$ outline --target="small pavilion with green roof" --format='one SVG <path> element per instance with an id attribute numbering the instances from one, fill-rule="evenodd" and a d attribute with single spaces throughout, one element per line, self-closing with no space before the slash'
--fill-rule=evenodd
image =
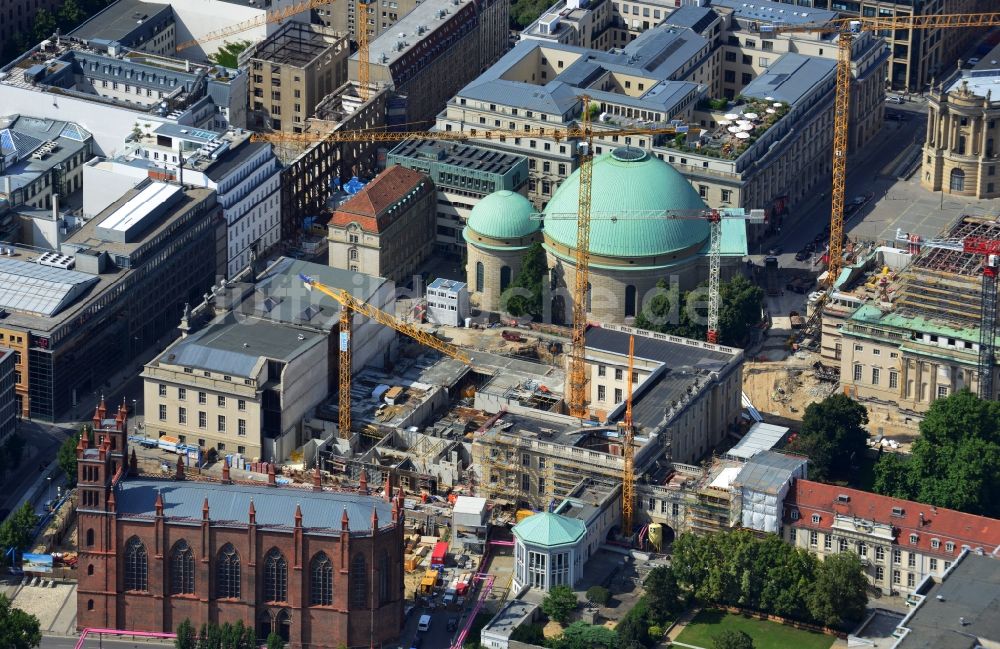
<path id="1" fill-rule="evenodd" d="M 515 591 L 526 585 L 546 592 L 556 585 L 572 586 L 582 576 L 583 550 L 587 529 L 584 521 L 554 513 L 544 512 L 529 516 L 512 528 L 515 544 L 515 573 L 514 577 Z"/>

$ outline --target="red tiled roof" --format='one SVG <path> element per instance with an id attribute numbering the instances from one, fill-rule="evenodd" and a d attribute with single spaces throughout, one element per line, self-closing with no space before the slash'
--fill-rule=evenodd
<path id="1" fill-rule="evenodd" d="M 379 174 L 353 197 L 341 205 L 334 214 L 330 221 L 331 226 L 345 227 L 352 222 L 358 223 L 364 231 L 376 233 L 384 231 L 394 221 L 394 217 L 387 217 L 386 212 L 410 192 L 429 179 L 421 173 L 395 164 Z"/>
<path id="2" fill-rule="evenodd" d="M 784 523 L 797 528 L 824 530 L 832 528 L 834 513 L 889 525 L 894 528 L 895 542 L 902 547 L 913 547 L 922 553 L 955 558 L 962 550 L 962 546 L 981 547 L 989 554 L 1000 544 L 1000 520 L 960 512 L 919 503 L 802 479 L 797 479 L 785 500 Z M 791 520 L 791 510 L 798 510 L 798 520 Z M 910 534 L 917 534 L 917 544 L 910 544 Z M 820 515 L 819 523 L 812 523 L 812 515 Z M 946 546 L 948 542 L 954 543 L 953 551 L 948 552 Z M 902 509 L 902 515 L 893 515 L 893 508 Z M 935 550 L 931 542 L 936 539 L 940 542 Z M 847 502 L 842 502 L 838 496 L 847 496 Z"/>

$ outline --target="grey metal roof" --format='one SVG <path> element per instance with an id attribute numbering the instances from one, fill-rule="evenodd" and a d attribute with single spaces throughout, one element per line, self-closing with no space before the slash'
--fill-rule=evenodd
<path id="1" fill-rule="evenodd" d="M 804 466 L 808 461 L 804 458 L 791 456 L 771 451 L 761 451 L 748 460 L 731 484 L 735 487 L 742 487 L 756 492 L 775 494 L 794 477 L 800 476 Z"/>
<path id="2" fill-rule="evenodd" d="M 979 646 L 996 646 L 1000 638 L 1000 558 L 989 555 L 980 555 L 970 552 L 963 555 L 951 568 L 942 581 L 929 589 L 923 601 L 899 626 L 910 630 L 896 645 L 893 649 L 968 649 Z"/>
<path id="3" fill-rule="evenodd" d="M 251 377 L 254 369 L 261 359 L 291 361 L 325 340 L 324 335 L 314 331 L 259 319 L 246 319 L 229 314 L 225 319 L 211 324 L 189 336 L 178 341 L 159 358 L 169 364 L 217 372 L 232 376 Z"/>
<path id="4" fill-rule="evenodd" d="M 238 146 L 227 150 L 205 171 L 205 175 L 215 181 L 220 181 L 244 164 L 262 149 L 269 148 L 272 144 L 265 142 L 246 142 Z"/>
<path id="5" fill-rule="evenodd" d="M 173 8 L 168 4 L 151 3 L 138 0 L 119 0 L 106 9 L 89 19 L 69 34 L 83 40 L 102 39 L 119 42 L 131 47 L 140 35 L 148 37 L 146 31 L 152 32 L 150 22 L 173 22 Z"/>
<path id="6" fill-rule="evenodd" d="M 743 89 L 741 95 L 762 99 L 768 97 L 795 106 L 815 87 L 826 82 L 835 72 L 836 60 L 803 55 L 796 53 L 785 53 L 781 57 Z"/>
<path id="7" fill-rule="evenodd" d="M 700 7 L 692 5 L 686 5 L 678 8 L 667 17 L 662 24 L 681 27 L 687 27 L 699 34 L 713 22 L 718 18 L 718 14 L 709 7 Z"/>
<path id="8" fill-rule="evenodd" d="M 100 280 L 97 276 L 81 272 L 46 266 L 35 263 L 7 257 L 0 257 L 0 308 L 46 316 L 53 316 L 70 304 Z"/>
<path id="9" fill-rule="evenodd" d="M 89 132 L 73 123 L 64 121 L 18 115 L 6 117 L 0 116 L 0 155 L 16 157 L 0 174 L 10 177 L 12 187 L 16 189 L 27 185 L 43 174 L 87 148 L 91 136 Z M 57 147 L 40 158 L 30 156 L 47 141 L 55 142 Z"/>
<path id="10" fill-rule="evenodd" d="M 645 31 L 623 49 L 623 53 L 626 57 L 626 68 L 633 68 L 637 66 L 663 79 L 671 78 L 704 48 L 708 45 L 708 39 L 689 29 L 665 25 Z"/>
<path id="11" fill-rule="evenodd" d="M 787 24 L 826 23 L 839 17 L 835 11 L 797 6 L 788 3 L 769 0 L 711 0 L 711 6 L 730 8 L 736 16 L 771 24 Z"/>
<path id="12" fill-rule="evenodd" d="M 412 10 L 401 17 L 369 44 L 369 59 L 373 65 L 391 65 L 397 60 L 429 39 L 436 32 L 451 22 L 468 4 L 468 0 L 424 0 Z M 357 60 L 359 54 L 355 52 L 350 58 Z"/>
<path id="13" fill-rule="evenodd" d="M 789 428 L 757 421 L 737 444 L 727 452 L 726 456 L 746 460 L 761 452 L 770 450 L 782 440 L 789 433 Z"/>
<path id="14" fill-rule="evenodd" d="M 496 634 L 502 637 L 509 637 L 538 607 L 535 603 L 515 599 L 507 603 L 490 621 L 482 632 Z"/>
<path id="15" fill-rule="evenodd" d="M 216 523 L 227 522 L 248 524 L 250 502 L 254 504 L 257 526 L 294 528 L 296 504 L 301 507 L 303 528 L 340 530 L 343 512 L 347 511 L 351 531 L 370 531 L 373 509 L 377 512 L 380 530 L 392 526 L 391 504 L 376 496 L 326 491 L 318 492 L 303 488 L 244 484 L 228 485 L 219 483 L 138 478 L 124 480 L 117 486 L 116 507 L 119 515 L 154 516 L 157 491 L 161 495 L 164 506 L 164 517 L 201 521 L 203 502 L 208 499 L 211 520 Z"/>
<path id="16" fill-rule="evenodd" d="M 636 335 L 634 354 L 636 358 L 663 362 L 671 369 L 683 368 L 717 370 L 734 358 L 736 354 L 653 338 L 643 335 Z M 628 357 L 629 335 L 623 332 L 592 325 L 586 332 L 586 347 L 592 348 Z"/>

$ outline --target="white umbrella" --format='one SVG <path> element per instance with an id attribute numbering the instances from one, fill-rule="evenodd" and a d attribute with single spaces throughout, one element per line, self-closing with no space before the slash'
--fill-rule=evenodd
<path id="1" fill-rule="evenodd" d="M 751 125 L 751 122 L 748 120 L 740 120 L 736 122 L 738 126 L 746 126 Z"/>
<path id="2" fill-rule="evenodd" d="M 766 96 L 765 99 L 765 101 L 774 101 L 774 98 L 770 96 Z"/>
<path id="3" fill-rule="evenodd" d="M 739 128 L 736 126 L 730 126 L 726 129 L 731 133 L 735 133 L 739 132 Z"/>
<path id="4" fill-rule="evenodd" d="M 741 117 L 737 114 L 731 113 L 729 113 L 724 116 L 726 120 L 735 120 Z"/>
<path id="5" fill-rule="evenodd" d="M 718 123 L 719 126 L 727 126 L 731 124 L 732 122 L 728 120 L 720 120 Z"/>
<path id="6" fill-rule="evenodd" d="M 736 137 L 740 139 L 747 139 L 750 137 L 749 133 L 745 132 L 739 132 L 735 134 L 735 138 Z"/>
<path id="7" fill-rule="evenodd" d="M 744 116 L 748 119 L 753 120 L 759 118 L 758 114 L 754 113 L 745 113 Z"/>
<path id="8" fill-rule="evenodd" d="M 766 113 L 771 114 L 775 114 L 776 112 L 777 111 L 773 108 L 767 108 L 766 111 Z"/>
<path id="9" fill-rule="evenodd" d="M 776 102 L 772 105 L 776 108 L 779 108 L 783 106 L 783 104 L 779 102 Z"/>
<path id="10" fill-rule="evenodd" d="M 742 131 L 746 132 L 754 130 L 754 126 L 750 124 L 746 124 L 744 125 L 740 125 L 739 129 Z"/>

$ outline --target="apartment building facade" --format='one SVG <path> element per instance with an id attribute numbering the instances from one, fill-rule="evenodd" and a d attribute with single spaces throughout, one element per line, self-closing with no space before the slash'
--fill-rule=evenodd
<path id="1" fill-rule="evenodd" d="M 82 167 L 94 154 L 93 137 L 89 131 L 73 122 L 38 118 L 27 115 L 0 116 L 0 199 L 4 199 L 8 207 L 20 207 L 50 209 L 53 203 L 53 195 L 65 196 L 82 188 Z"/>
<path id="2" fill-rule="evenodd" d="M 4 444 L 15 431 L 21 415 L 20 404 L 17 393 L 17 385 L 20 381 L 20 375 L 17 369 L 19 352 L 6 347 L 0 346 L 0 445 Z"/>
<path id="3" fill-rule="evenodd" d="M 1000 547 L 1000 521 L 988 518 L 837 486 L 797 479 L 784 500 L 783 535 L 786 541 L 821 558 L 841 552 L 854 552 L 860 557 L 870 584 L 885 594 L 908 595 L 927 577 L 941 578 L 965 549 L 981 550 L 988 555 Z"/>
<path id="4" fill-rule="evenodd" d="M 307 118 L 312 116 L 318 103 L 347 81 L 347 58 L 350 53 L 350 42 L 344 34 L 320 25 L 289 21 L 282 29 L 240 55 L 240 63 L 248 70 L 248 89 L 254 123 L 258 126 L 289 133 L 302 132 Z"/>
<path id="5" fill-rule="evenodd" d="M 399 166 L 392 166 L 377 176 L 352 198 L 338 207 L 328 225 L 329 263 L 331 267 L 387 278 L 399 283 L 405 283 L 417 270 L 419 266 L 433 252 L 436 228 L 436 194 L 433 182 L 422 173 Z"/>

